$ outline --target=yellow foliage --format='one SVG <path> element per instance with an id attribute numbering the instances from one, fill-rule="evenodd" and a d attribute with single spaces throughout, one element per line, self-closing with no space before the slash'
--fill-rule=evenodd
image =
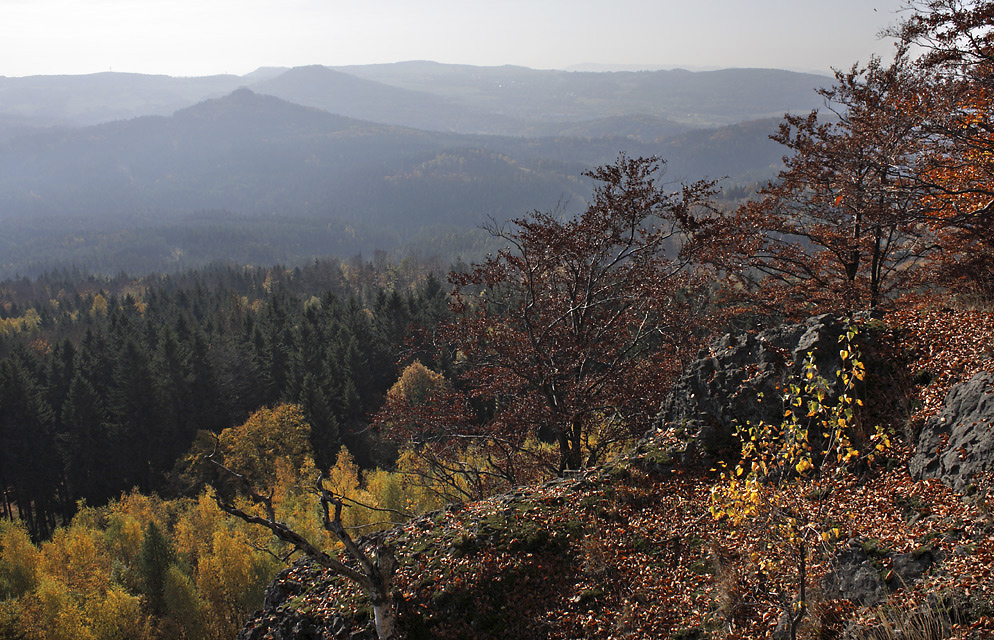
<path id="1" fill-rule="evenodd" d="M 356 495 L 359 491 L 360 484 L 359 477 L 359 468 L 350 452 L 343 445 L 336 458 L 336 463 L 329 471 L 325 479 L 325 486 L 336 495 L 351 497 Z"/>
<path id="2" fill-rule="evenodd" d="M 767 572 L 779 569 L 796 571 L 797 580 L 803 580 L 809 553 L 838 539 L 839 530 L 821 516 L 819 509 L 809 504 L 832 489 L 833 483 L 843 481 L 849 464 L 862 455 L 852 442 L 859 423 L 856 381 L 862 379 L 865 372 L 855 341 L 857 327 L 849 322 L 841 338 L 842 368 L 836 374 L 835 394 L 838 400 L 832 407 L 825 404 L 830 392 L 829 382 L 819 375 L 811 353 L 806 357 L 803 374 L 804 384 L 790 384 L 783 400 L 790 407 L 808 406 L 808 413 L 802 418 L 797 411 L 786 410 L 780 424 L 749 424 L 738 429 L 741 445 L 740 460 L 733 470 L 722 471 L 719 482 L 711 488 L 710 511 L 714 519 L 726 519 L 735 528 L 750 526 L 763 542 L 754 553 L 754 561 Z M 870 441 L 880 445 L 879 451 L 885 450 L 890 441 L 879 428 Z M 873 462 L 873 453 L 864 457 L 867 462 Z"/>
<path id="3" fill-rule="evenodd" d="M 346 528 L 368 526 L 382 519 L 377 513 L 347 501 L 354 501 L 363 505 L 377 506 L 375 497 L 362 486 L 359 468 L 350 452 L 343 445 L 338 454 L 335 464 L 329 471 L 325 479 L 324 486 L 333 493 L 347 499 L 346 506 L 342 513 L 342 523 Z"/>
<path id="4" fill-rule="evenodd" d="M 0 520 L 0 600 L 17 597 L 31 591 L 37 582 L 41 560 L 41 554 L 33 544 L 25 527 L 19 522 Z"/>
<path id="5" fill-rule="evenodd" d="M 270 542 L 268 532 L 226 517 L 207 491 L 197 500 L 166 501 L 134 492 L 101 508 L 82 507 L 69 527 L 58 529 L 40 549 L 31 543 L 22 525 L 0 521 L 0 623 L 30 640 L 142 640 L 148 638 L 184 638 L 188 640 L 219 640 L 234 637 L 248 614 L 260 606 L 263 589 L 282 566 L 274 557 L 260 550 L 268 544 L 277 552 L 284 550 Z M 170 539 L 177 552 L 176 562 L 167 568 L 162 587 L 163 618 L 154 617 L 145 598 L 138 596 L 140 552 L 148 526 L 153 521 Z M 287 478 L 296 478 L 295 472 L 286 471 Z"/>
<path id="6" fill-rule="evenodd" d="M 415 513 L 422 513 L 436 509 L 447 503 L 464 501 L 465 496 L 456 491 L 456 487 L 464 486 L 466 482 L 461 482 L 457 479 L 451 480 L 455 487 L 448 482 L 446 477 L 437 472 L 414 446 L 407 446 L 401 451 L 397 464 L 398 471 L 402 476 L 402 486 L 404 490 L 406 510 Z"/>
<path id="7" fill-rule="evenodd" d="M 141 520 L 127 514 L 113 513 L 108 520 L 108 526 L 104 533 L 105 540 L 110 552 L 117 558 L 121 559 L 130 566 L 137 561 L 145 534 L 145 528 Z"/>
<path id="8" fill-rule="evenodd" d="M 520 483 L 535 483 L 547 479 L 547 474 L 558 454 L 555 446 L 541 442 L 537 437 L 532 436 L 512 451 L 503 451 L 485 440 L 477 440 L 472 444 L 460 447 L 446 446 L 437 450 L 431 443 L 420 446 L 408 445 L 400 453 L 397 468 L 403 479 L 403 487 L 407 502 L 406 512 L 420 513 L 437 508 L 448 503 L 483 498 L 511 488 L 503 473 L 503 464 L 513 468 L 515 482 Z M 606 448 L 609 455 L 613 448 Z"/>
<path id="9" fill-rule="evenodd" d="M 141 640 L 151 637 L 150 619 L 142 610 L 142 598 L 128 593 L 120 586 L 115 586 L 102 593 L 95 593 L 84 597 L 70 589 L 66 584 L 56 579 L 45 577 L 31 595 L 21 600 L 20 621 L 21 630 L 27 638 L 41 640 Z"/>
<path id="10" fill-rule="evenodd" d="M 194 567 L 198 565 L 201 558 L 209 554 L 213 543 L 213 535 L 215 531 L 226 526 L 229 517 L 217 506 L 212 489 L 204 491 L 192 505 L 181 514 L 174 527 L 172 539 L 175 545 L 178 558 L 189 566 Z"/>
<path id="11" fill-rule="evenodd" d="M 266 531 L 227 516 L 216 504 L 212 490 L 207 489 L 199 498 L 177 514 L 171 537 L 176 550 L 178 564 L 174 565 L 167 571 L 163 595 L 164 605 L 172 625 L 182 628 L 185 638 L 230 638 L 236 635 L 246 615 L 260 606 L 263 590 L 282 566 L 272 555 L 260 550 L 270 546 L 276 554 L 286 549 L 272 540 Z M 189 567 L 193 574 L 187 575 L 180 567 Z"/>
<path id="12" fill-rule="evenodd" d="M 282 404 L 270 409 L 264 408 L 256 412 L 242 425 L 223 430 L 219 437 L 219 446 L 226 466 L 244 477 L 255 486 L 272 486 L 275 481 L 275 459 L 286 458 L 297 469 L 301 469 L 312 456 L 309 443 L 310 426 L 306 421 L 302 410 L 298 405 Z"/>
<path id="13" fill-rule="evenodd" d="M 406 501 L 404 488 L 402 482 L 402 476 L 396 472 L 391 472 L 382 469 L 378 469 L 365 475 L 366 489 L 373 497 L 377 506 L 384 509 L 390 509 L 401 512 L 409 512 L 409 506 Z"/>
<path id="14" fill-rule="evenodd" d="M 165 577 L 163 592 L 163 598 L 166 611 L 169 618 L 187 640 L 196 640 L 209 637 L 206 633 L 206 620 L 205 616 L 207 609 L 190 577 L 181 571 L 177 566 L 173 565 L 168 570 Z"/>
<path id="15" fill-rule="evenodd" d="M 26 311 L 24 316 L 15 318 L 0 318 L 0 338 L 19 333 L 31 333 L 36 331 L 40 325 L 40 317 L 38 313 L 35 309 L 31 308 Z"/>
<path id="16" fill-rule="evenodd" d="M 96 640 L 88 624 L 85 614 L 65 583 L 46 577 L 41 580 L 37 588 L 22 605 L 21 616 L 22 629 L 29 640 Z"/>
<path id="17" fill-rule="evenodd" d="M 57 580 L 71 590 L 82 595 L 101 594 L 110 586 L 112 560 L 106 549 L 101 532 L 80 526 L 72 526 L 56 530 L 49 542 L 44 543 L 41 548 L 42 556 L 42 569 L 45 575 Z"/>
<path id="18" fill-rule="evenodd" d="M 412 406 L 420 406 L 427 400 L 434 391 L 444 388 L 447 382 L 442 374 L 434 372 L 426 367 L 419 361 L 415 361 L 406 367 L 397 381 L 388 391 L 388 397 L 405 400 Z"/>
<path id="19" fill-rule="evenodd" d="M 94 298 L 91 306 L 90 315 L 93 317 L 104 317 L 107 315 L 108 305 L 106 298 L 102 294 L 98 293 Z"/>
<path id="20" fill-rule="evenodd" d="M 148 616 L 142 611 L 141 598 L 127 593 L 121 586 L 114 586 L 108 590 L 104 596 L 89 598 L 86 603 L 87 618 L 91 621 L 91 631 L 95 640 L 140 640 L 149 636 L 151 631 Z"/>
<path id="21" fill-rule="evenodd" d="M 242 624 L 245 614 L 261 607 L 263 591 L 281 566 L 274 557 L 252 549 L 254 540 L 242 530 L 221 530 L 214 531 L 210 553 L 202 557 L 196 568 L 195 585 L 210 610 L 209 622 L 213 632 L 219 637 L 234 637 Z"/>
<path id="22" fill-rule="evenodd" d="M 273 489 L 273 505 L 278 518 L 288 526 L 316 544 L 332 544 L 330 535 L 323 527 L 316 489 L 317 470 L 309 457 L 300 469 L 294 468 L 286 458 L 275 460 L 275 470 L 276 480 Z"/>
<path id="23" fill-rule="evenodd" d="M 407 499 L 407 511 L 422 513 L 452 502 L 462 502 L 468 499 L 478 499 L 494 493 L 505 486 L 497 478 L 487 474 L 491 466 L 484 448 L 476 445 L 463 448 L 455 452 L 447 452 L 446 457 L 436 456 L 429 446 L 418 448 L 409 445 L 402 451 L 398 461 L 398 471 L 404 476 L 403 485 Z"/>

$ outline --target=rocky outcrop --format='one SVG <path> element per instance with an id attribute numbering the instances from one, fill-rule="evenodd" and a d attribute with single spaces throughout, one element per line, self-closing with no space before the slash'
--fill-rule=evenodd
<path id="1" fill-rule="evenodd" d="M 896 554 L 881 548 L 869 540 L 858 538 L 853 540 L 832 559 L 830 572 L 822 579 L 821 590 L 824 597 L 833 599 L 838 598 L 846 599 L 862 605 L 874 605 L 884 601 L 894 591 L 917 581 L 931 568 L 942 560 L 942 554 L 928 546 L 910 553 Z"/>
<path id="2" fill-rule="evenodd" d="M 838 316 L 820 315 L 809 319 L 803 323 L 785 325 L 755 334 L 726 335 L 702 351 L 675 386 L 659 417 L 663 427 L 673 427 L 690 438 L 683 462 L 693 463 L 704 462 L 721 451 L 734 447 L 734 432 L 737 425 L 781 420 L 783 413 L 782 397 L 784 385 L 790 379 L 801 379 L 805 357 L 811 351 L 819 372 L 831 381 L 841 365 L 839 340 L 844 324 Z"/>
<path id="3" fill-rule="evenodd" d="M 642 495 L 625 482 L 645 482 L 645 474 L 631 472 L 633 466 L 658 472 L 653 477 L 682 477 L 677 450 L 687 462 L 702 463 L 725 447 L 735 447 L 734 432 L 738 424 L 779 421 L 783 415 L 782 397 L 786 383 L 803 378 L 803 364 L 810 352 L 820 373 L 830 381 L 841 366 L 839 338 L 845 326 L 839 317 L 825 315 L 757 333 L 721 337 L 689 365 L 661 413 L 662 426 L 680 429 L 688 435 L 686 451 L 676 448 L 669 433 L 652 432 L 620 463 L 490 498 L 485 508 L 454 506 L 422 516 L 400 528 L 375 534 L 394 545 L 409 568 L 404 596 L 397 604 L 409 638 L 450 637 L 543 637 L 522 635 L 540 615 L 530 609 L 537 577 L 549 575 L 573 592 L 567 601 L 553 588 L 556 605 L 579 615 L 598 604 L 604 594 L 588 585 L 588 580 L 611 581 L 625 574 L 622 565 L 609 563 L 585 523 L 592 520 L 621 529 L 628 524 L 626 509 L 649 510 L 660 501 L 660 494 Z M 267 591 L 264 611 L 258 612 L 238 637 L 242 640 L 372 640 L 375 636 L 362 600 L 350 600 L 339 582 L 301 562 L 280 574 Z M 945 408 L 922 432 L 913 468 L 919 477 L 940 477 L 950 485 L 964 487 L 978 475 L 994 471 L 994 373 L 952 389 Z M 940 538 L 910 553 L 899 553 L 878 540 L 855 538 L 839 545 L 829 561 L 828 572 L 813 585 L 825 600 L 845 599 L 868 607 L 885 601 L 896 591 L 932 572 L 941 578 L 943 558 L 973 553 L 974 543 L 989 536 L 989 527 L 954 549 L 957 538 Z M 655 559 L 645 567 L 671 567 L 667 562 L 686 563 L 705 545 L 685 532 L 681 535 L 631 536 L 633 547 Z M 453 570 L 475 564 L 477 555 L 492 572 L 478 582 L 451 581 Z M 680 637 L 704 637 L 705 629 L 679 629 Z M 505 566 L 498 563 L 516 555 L 523 559 Z M 870 364 L 871 376 L 881 364 Z"/>
<path id="4" fill-rule="evenodd" d="M 914 454 L 909 462 L 909 469 L 916 478 L 936 478 L 948 486 L 961 493 L 970 493 L 977 483 L 994 472 L 994 373 L 983 372 L 976 375 L 968 382 L 952 387 L 947 395 L 942 410 L 927 422 L 919 436 Z"/>
<path id="5" fill-rule="evenodd" d="M 320 572 L 308 565 L 306 561 L 299 561 L 279 573 L 266 590 L 264 598 L 264 609 L 257 612 L 245 625 L 238 636 L 238 640 L 334 640 L 344 638 L 351 640 L 375 640 L 375 633 L 365 627 L 353 631 L 354 621 L 332 614 L 310 615 L 294 606 L 294 600 L 325 581 Z"/>
<path id="6" fill-rule="evenodd" d="M 342 637 L 349 623 L 343 618 L 334 616 L 327 620 L 318 620 L 304 615 L 291 609 L 278 611 L 276 615 L 260 612 L 252 619 L 248 621 L 238 636 L 238 640 L 332 640 Z M 356 640 L 360 638 L 376 638 L 368 635 L 355 636 Z"/>
<path id="7" fill-rule="evenodd" d="M 942 562 L 943 553 L 927 546 L 909 553 L 897 553 L 880 547 L 877 541 L 861 537 L 850 539 L 847 545 L 839 549 L 830 560 L 830 571 L 817 583 L 821 598 L 829 600 L 846 600 L 862 606 L 874 606 L 883 603 L 894 592 L 921 580 L 925 574 Z M 788 632 L 789 616 L 785 614 L 781 618 L 772 636 L 774 640 L 786 640 L 790 637 Z M 858 625 L 851 623 L 841 637 L 849 639 L 877 637 L 860 633 Z"/>

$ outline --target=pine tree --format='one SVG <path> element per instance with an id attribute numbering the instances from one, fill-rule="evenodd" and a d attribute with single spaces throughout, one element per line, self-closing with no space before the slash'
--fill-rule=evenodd
<path id="1" fill-rule="evenodd" d="M 122 484 L 136 486 L 146 490 L 152 487 L 157 473 L 167 468 L 168 464 L 163 454 L 167 447 L 162 430 L 160 407 L 156 401 L 155 386 L 148 357 L 143 348 L 133 339 L 128 339 L 116 359 L 113 379 L 114 383 L 109 396 L 109 411 L 113 428 L 113 436 L 110 454 L 116 462 L 116 475 Z"/>
<path id="2" fill-rule="evenodd" d="M 34 375 L 13 357 L 0 364 L 0 444 L 0 483 L 5 487 L 13 487 L 13 501 L 20 516 L 26 523 L 33 536 L 37 538 L 46 537 L 56 524 L 55 516 L 59 511 L 58 492 L 62 470 L 55 443 L 52 414 Z M 13 514 L 10 498 L 5 492 L 4 509 L 8 517 Z"/>
<path id="3" fill-rule="evenodd" d="M 160 617 L 165 611 L 164 588 L 168 572 L 175 558 L 175 553 L 169 541 L 154 521 L 149 521 L 146 530 L 139 557 L 138 567 L 142 590 L 148 602 L 153 613 Z"/>
<path id="4" fill-rule="evenodd" d="M 310 438 L 316 464 L 321 469 L 326 469 L 332 464 L 335 455 L 342 445 L 339 430 L 339 423 L 332 410 L 325 393 L 320 385 L 318 377 L 309 374 L 305 376 L 299 401 L 305 417 L 311 426 Z"/>
<path id="5" fill-rule="evenodd" d="M 60 434 L 60 453 L 64 464 L 69 493 L 73 499 L 84 498 L 89 504 L 100 504 L 112 496 L 117 488 L 108 484 L 109 472 L 106 465 L 109 442 L 107 436 L 107 417 L 101 402 L 92 386 L 81 374 L 77 374 L 70 384 L 61 417 L 64 432 Z"/>

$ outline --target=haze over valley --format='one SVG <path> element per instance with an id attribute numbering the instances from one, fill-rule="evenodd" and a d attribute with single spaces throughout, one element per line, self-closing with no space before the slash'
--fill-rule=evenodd
<path id="1" fill-rule="evenodd" d="M 618 156 L 656 155 L 667 161 L 667 180 L 720 179 L 725 203 L 732 204 L 775 175 L 784 151 L 768 139 L 785 112 L 804 113 L 823 104 L 815 89 L 831 83 L 831 69 L 891 52 L 892 43 L 873 36 L 896 19 L 903 0 L 841 0 L 829 11 L 818 5 L 718 1 L 694 6 L 621 0 L 609 7 L 585 2 L 496 5 L 446 2 L 345 4 L 300 0 L 282 4 L 137 0 L 0 2 L 0 221 L 0 278 L 70 266 L 105 274 L 180 270 L 216 260 L 255 264 L 302 263 L 318 256 L 418 251 L 442 260 L 479 258 L 489 246 L 479 224 L 564 205 L 567 212 L 581 211 L 591 186 L 581 174 Z"/>
<path id="2" fill-rule="evenodd" d="M 784 112 L 805 112 L 821 104 L 815 89 L 827 82 L 824 76 L 766 69 L 736 69 L 717 71 L 575 72 L 410 62 L 346 67 L 261 68 L 244 76 L 223 75 L 191 78 L 120 73 L 0 78 L 0 207 L 7 230 L 0 242 L 0 276 L 33 275 L 50 268 L 73 267 L 104 273 L 176 270 L 220 259 L 255 264 L 304 262 L 317 256 L 367 254 L 377 250 L 437 254 L 444 260 L 481 255 L 486 246 L 479 225 L 488 219 L 505 220 L 531 210 L 582 205 L 590 187 L 580 174 L 618 155 L 658 155 L 668 162 L 667 179 L 722 178 L 728 197 L 740 197 L 775 174 L 783 151 L 768 139 Z"/>

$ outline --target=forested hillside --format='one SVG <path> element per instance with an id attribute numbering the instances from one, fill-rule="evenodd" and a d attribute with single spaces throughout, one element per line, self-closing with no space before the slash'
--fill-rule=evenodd
<path id="1" fill-rule="evenodd" d="M 4 488 L 3 515 L 23 519 L 34 537 L 47 538 L 57 524 L 69 521 L 81 500 L 96 506 L 132 488 L 170 493 L 183 490 L 170 475 L 178 459 L 189 449 L 198 432 L 215 432 L 242 422 L 258 409 L 282 402 L 299 404 L 311 425 L 312 450 L 320 466 L 328 466 L 344 443 L 366 467 L 382 460 L 368 429 L 368 417 L 397 378 L 396 364 L 405 346 L 411 325 L 433 327 L 448 314 L 444 288 L 436 277 L 386 264 L 321 262 L 296 270 L 217 267 L 173 277 L 102 280 L 74 274 L 51 275 L 36 281 L 7 282 L 0 285 L 3 401 L 0 405 L 3 447 L 0 474 Z"/>
<path id="2" fill-rule="evenodd" d="M 432 132 L 356 120 L 242 88 L 166 115 L 11 137 L 0 150 L 0 189 L 21 219 L 3 239 L 9 272 L 31 265 L 40 275 L 0 280 L 0 637 L 21 640 L 188 639 L 668 638 L 984 640 L 994 635 L 994 306 L 994 1 L 912 0 L 894 35 L 896 55 L 840 70 L 817 95 L 823 109 L 716 129 L 673 130 L 662 114 L 613 113 L 613 96 L 630 90 L 648 102 L 664 101 L 639 75 L 561 75 L 504 68 L 475 77 L 464 68 L 417 64 L 366 68 L 365 80 L 326 68 L 260 71 L 257 82 L 303 101 L 328 99 L 312 82 L 394 97 L 474 116 L 495 108 L 494 79 L 506 84 L 508 118 L 544 128 L 564 96 L 588 81 L 607 97 L 578 104 L 570 127 L 638 126 L 661 139 L 621 138 L 507 138 Z M 55 267 L 45 252 L 58 245 L 66 262 L 134 260 L 137 276 Z M 782 73 L 645 76 L 711 91 L 708 78 L 784 80 Z M 378 248 L 370 260 L 326 256 L 356 245 Z M 697 164 L 706 155 L 738 178 L 724 181 Z M 103 209 L 107 218 L 80 217 L 90 236 L 65 226 L 72 216 Z M 781 164 L 753 148 L 769 132 Z M 751 91 L 748 108 L 762 117 L 763 91 Z M 478 252 L 467 262 L 448 258 L 453 246 Z M 434 98 L 424 84 L 432 73 L 444 77 Z M 736 108 L 728 95 L 706 117 Z M 667 162 L 658 150 L 696 152 Z M 431 250 L 388 253 L 405 242 Z M 553 89 L 546 102 L 534 95 L 542 83 Z M 161 101 L 193 89 L 180 82 Z"/>
<path id="3" fill-rule="evenodd" d="M 776 127 L 771 119 L 716 129 L 698 129 L 657 140 L 609 137 L 507 138 L 433 133 L 354 120 L 243 90 L 181 110 L 170 117 L 151 117 L 18 138 L 0 146 L 0 204 L 5 212 L 6 232 L 0 242 L 0 275 L 36 275 L 51 267 L 77 267 L 98 273 L 177 271 L 220 260 L 266 265 L 278 262 L 297 265 L 323 255 L 371 254 L 375 249 L 427 252 L 451 260 L 484 255 L 477 228 L 490 217 L 504 221 L 541 203 L 582 202 L 590 186 L 578 177 L 585 169 L 611 160 L 621 148 L 634 155 L 664 154 L 670 179 L 731 176 L 727 185 L 746 191 L 775 172 L 782 152 L 767 137 Z"/>
<path id="4" fill-rule="evenodd" d="M 419 62 L 332 68 L 317 65 L 293 68 L 264 67 L 243 76 L 222 75 L 190 78 L 106 72 L 83 76 L 0 77 L 0 123 L 9 122 L 13 134 L 44 126 L 78 127 L 150 115 L 166 116 L 182 108 L 230 93 L 240 87 L 353 118 L 435 131 L 508 135 L 563 135 L 560 127 L 617 116 L 643 114 L 692 126 L 717 126 L 810 109 L 818 104 L 812 93 L 826 78 L 775 69 L 734 69 L 697 73 L 678 70 L 645 72 L 593 73 L 537 70 L 520 67 L 485 67 Z M 610 135 L 627 136 L 625 128 L 614 128 Z"/>

